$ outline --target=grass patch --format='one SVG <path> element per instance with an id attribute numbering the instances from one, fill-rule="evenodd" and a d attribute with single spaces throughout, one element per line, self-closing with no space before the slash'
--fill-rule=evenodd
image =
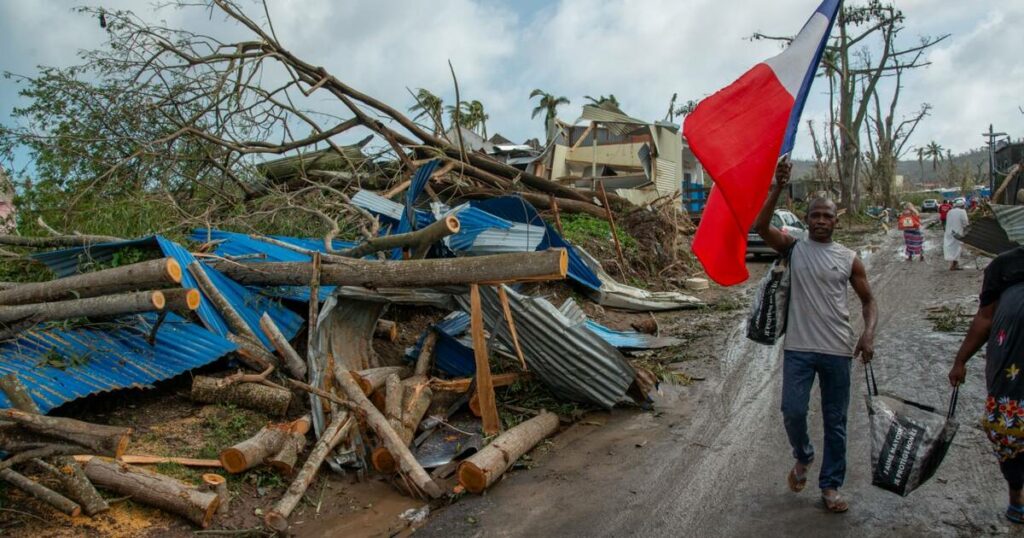
<path id="1" fill-rule="evenodd" d="M 953 308 L 944 306 L 936 310 L 929 313 L 928 318 L 933 322 L 933 330 L 937 332 L 965 332 L 969 327 L 971 322 L 972 316 L 966 311 L 962 305 L 958 305 Z"/>
<path id="2" fill-rule="evenodd" d="M 158 463 L 155 467 L 155 472 L 165 475 L 193 484 L 198 484 L 202 482 L 202 472 L 195 469 L 176 463 L 166 462 L 164 463 Z"/>
<path id="3" fill-rule="evenodd" d="M 743 308 L 746 306 L 737 294 L 728 294 L 709 304 L 707 308 L 713 311 L 722 312 L 735 311 Z"/>
<path id="4" fill-rule="evenodd" d="M 610 224 L 606 221 L 586 214 L 562 214 L 563 237 L 573 244 L 584 244 L 591 241 L 613 241 Z M 618 232 L 621 245 L 624 251 L 634 252 L 639 248 L 636 239 L 619 227 Z"/>
<path id="5" fill-rule="evenodd" d="M 249 410 L 239 408 L 231 404 L 218 405 L 218 406 L 204 418 L 203 427 L 205 434 L 204 442 L 198 453 L 198 458 L 216 459 L 222 449 L 242 441 L 252 436 L 268 422 L 266 416 Z"/>

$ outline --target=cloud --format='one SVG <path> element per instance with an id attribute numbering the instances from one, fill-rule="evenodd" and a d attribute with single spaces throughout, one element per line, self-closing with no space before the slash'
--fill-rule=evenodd
<path id="1" fill-rule="evenodd" d="M 780 51 L 776 42 L 748 40 L 755 31 L 785 35 L 798 31 L 815 0 L 778 0 L 774 2 L 705 0 L 580 0 L 501 2 L 497 0 L 383 1 L 278 0 L 269 3 L 276 32 L 284 45 L 306 61 L 323 66 L 347 84 L 405 111 L 414 101 L 405 89 L 428 88 L 451 103 L 455 100 L 447 60 L 455 66 L 463 100 L 480 99 L 490 115 L 487 129 L 517 140 L 542 136 L 542 121 L 529 118 L 534 104 L 527 96 L 534 87 L 571 98 L 572 104 L 559 110 L 562 119 L 575 120 L 586 95 L 615 94 L 628 114 L 651 120 L 663 118 L 673 92 L 683 102 L 710 94 L 734 80 L 748 68 Z M 1018 55 L 1019 24 L 1024 18 L 1024 2 L 998 2 L 979 10 L 974 3 L 951 0 L 899 0 L 907 17 L 905 42 L 913 42 L 917 34 L 934 35 L 951 32 L 954 36 L 930 53 L 931 67 L 909 74 L 901 101 L 909 114 L 925 101 L 934 105 L 933 114 L 923 122 L 913 143 L 935 140 L 957 152 L 981 145 L 980 133 L 990 124 L 1018 136 L 1024 131 L 1024 117 L 1016 109 L 1024 103 L 1024 63 Z M 26 73 L 36 64 L 65 65 L 75 63 L 74 51 L 99 46 L 105 36 L 94 19 L 71 13 L 64 2 L 0 0 L 0 48 L 6 52 L 0 69 Z M 140 16 L 193 26 L 231 38 L 246 35 L 242 29 L 202 10 L 162 10 L 156 13 L 140 9 Z M 824 119 L 828 96 L 821 84 L 813 88 L 804 118 Z M 0 79 L 0 121 L 5 121 L 15 101 L 16 86 Z M 333 98 L 320 91 L 305 104 L 340 114 L 343 110 Z M 810 155 L 809 141 L 803 132 L 796 148 L 797 155 Z M 242 4 L 259 22 L 265 18 L 256 4 Z M 139 6 L 136 2 L 120 0 L 107 7 Z M 268 80 L 284 75 L 270 72 Z"/>

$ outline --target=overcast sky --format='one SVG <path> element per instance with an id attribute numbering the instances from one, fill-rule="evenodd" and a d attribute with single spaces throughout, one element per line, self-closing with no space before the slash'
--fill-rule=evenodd
<path id="1" fill-rule="evenodd" d="M 487 128 L 517 142 L 532 137 L 543 138 L 542 120 L 529 118 L 534 105 L 527 96 L 534 87 L 569 98 L 573 103 L 559 111 L 563 120 L 577 119 L 585 95 L 615 94 L 627 114 L 647 120 L 663 119 L 672 93 L 679 93 L 679 100 L 698 99 L 728 84 L 753 65 L 779 52 L 777 44 L 746 39 L 756 31 L 774 34 L 795 34 L 817 5 L 818 0 L 575 0 L 502 2 L 494 0 L 269 0 L 275 27 L 283 45 L 311 63 L 322 65 L 346 83 L 404 110 L 414 102 L 405 88 L 426 88 L 452 102 L 454 97 L 447 61 L 454 63 L 463 100 L 481 99 L 490 117 Z M 908 75 L 901 108 L 909 114 L 926 101 L 935 107 L 911 142 L 912 146 L 934 140 L 958 153 L 981 146 L 988 124 L 1017 138 L 1024 136 L 1024 67 L 1021 30 L 1024 25 L 1024 0 L 898 0 L 907 18 L 901 42 L 912 45 L 920 35 L 953 34 L 928 54 L 932 65 Z M 38 64 L 62 66 L 76 63 L 76 50 L 101 46 L 105 34 L 96 21 L 71 12 L 76 3 L 53 0 L 0 0 L 0 70 L 30 75 Z M 239 35 L 219 18 L 209 20 L 205 11 L 152 10 L 143 2 L 109 1 L 96 4 L 108 8 L 131 8 L 144 17 L 174 25 L 201 25 L 211 31 Z M 10 109 L 18 104 L 17 88 L 10 80 L 0 80 L 0 122 L 10 122 Z M 827 107 L 826 85 L 818 83 L 813 89 L 803 118 L 824 118 Z M 803 124 L 795 155 L 810 156 L 810 144 Z"/>

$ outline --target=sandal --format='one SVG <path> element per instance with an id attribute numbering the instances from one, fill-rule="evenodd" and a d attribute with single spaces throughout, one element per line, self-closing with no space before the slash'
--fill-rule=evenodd
<path id="1" fill-rule="evenodd" d="M 822 499 L 825 505 L 826 510 L 832 513 L 845 513 L 849 508 L 849 504 L 841 494 L 837 491 L 836 491 L 831 495 L 822 494 Z"/>
<path id="2" fill-rule="evenodd" d="M 1005 513 L 1006 519 L 1016 524 L 1024 524 L 1024 505 L 1019 505 L 1009 504 Z"/>
<path id="3" fill-rule="evenodd" d="M 807 481 L 807 468 L 811 464 L 809 463 L 804 466 L 806 467 L 802 476 L 798 475 L 796 471 L 796 464 L 789 472 L 787 479 L 788 485 L 790 490 L 797 493 L 801 491 L 805 488 Z"/>

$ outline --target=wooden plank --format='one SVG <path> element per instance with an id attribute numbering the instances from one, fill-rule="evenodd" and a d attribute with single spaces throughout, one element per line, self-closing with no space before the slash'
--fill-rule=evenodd
<path id="1" fill-rule="evenodd" d="M 497 287 L 499 297 L 506 321 L 508 325 L 516 354 L 521 364 L 522 369 L 524 372 L 528 371 L 524 356 L 519 343 L 515 326 L 507 296 L 504 286 Z"/>
<path id="2" fill-rule="evenodd" d="M 470 287 L 471 321 L 471 330 L 476 366 L 477 390 L 480 402 L 483 425 L 483 432 L 487 435 L 493 435 L 500 432 L 500 422 L 497 411 L 493 382 L 490 369 L 488 353 L 484 332 L 484 325 L 479 287 L 479 285 L 473 283 Z"/>

